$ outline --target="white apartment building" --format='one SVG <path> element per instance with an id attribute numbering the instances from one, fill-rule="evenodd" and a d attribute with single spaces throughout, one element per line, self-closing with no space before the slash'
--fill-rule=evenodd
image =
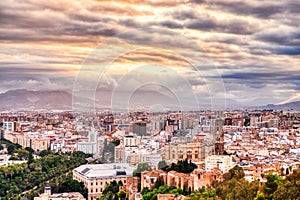
<path id="1" fill-rule="evenodd" d="M 124 139 L 124 146 L 127 148 L 135 147 L 139 147 L 139 146 L 141 142 L 141 138 L 140 136 L 136 136 L 136 135 L 132 133 L 130 134 L 125 136 Z"/>
<path id="2" fill-rule="evenodd" d="M 88 138 L 88 142 L 78 142 L 76 146 L 77 151 L 81 151 L 87 154 L 97 154 L 99 152 L 98 137 L 98 132 L 97 132 L 93 130 L 91 131 L 89 131 Z"/>
<path id="3" fill-rule="evenodd" d="M 4 131 L 6 131 L 13 132 L 14 130 L 14 122 L 5 122 L 4 121 L 3 126 Z"/>

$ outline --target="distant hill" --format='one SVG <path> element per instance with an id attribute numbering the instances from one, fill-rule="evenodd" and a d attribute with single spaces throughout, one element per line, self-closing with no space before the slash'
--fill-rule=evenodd
<path id="1" fill-rule="evenodd" d="M 20 90 L 13 90 L 0 94 L 0 109 L 3 110 L 35 110 L 39 109 L 54 110 L 52 109 L 59 110 L 66 110 L 71 109 L 72 101 L 72 96 L 70 92 L 64 91 L 30 91 L 22 89 Z"/>
<path id="2" fill-rule="evenodd" d="M 61 90 L 51 91 L 33 91 L 22 89 L 18 90 L 12 90 L 4 93 L 0 93 L 0 110 L 48 110 L 72 110 L 72 91 L 65 91 Z M 96 102 L 95 102 L 97 110 L 110 109 L 113 102 L 117 102 L 120 106 L 120 110 L 127 110 L 127 104 L 129 103 L 132 109 L 136 108 L 149 110 L 166 108 L 167 109 L 179 109 L 177 99 L 169 95 L 154 91 L 140 91 L 131 95 L 130 102 L 124 101 L 126 94 L 124 93 L 118 101 L 112 101 L 112 90 L 97 90 L 95 94 Z M 265 106 L 258 106 L 248 107 L 249 109 L 288 110 L 300 110 L 300 101 L 288 103 L 279 105 L 269 104 Z M 77 102 L 87 102 L 85 95 L 81 94 L 76 97 Z M 210 105 L 201 104 L 201 109 L 210 108 Z M 244 107 L 238 105 L 234 108 L 238 109 Z M 92 102 L 93 100 L 87 100 Z"/>
<path id="3" fill-rule="evenodd" d="M 276 110 L 300 110 L 300 101 L 294 101 L 296 102 L 292 102 L 283 104 L 276 104 L 278 105 L 273 104 L 269 104 L 265 106 L 253 107 L 254 108 L 259 109 Z"/>
<path id="4" fill-rule="evenodd" d="M 72 91 L 33 91 L 22 89 L 18 90 L 14 90 L 8 91 L 4 93 L 0 93 L 0 110 L 65 110 L 72 110 Z M 135 107 L 139 107 L 139 105 L 148 105 L 159 104 L 163 106 L 173 105 L 177 102 L 172 98 L 166 95 L 153 91 L 141 91 L 132 95 L 129 103 Z M 111 102 L 112 91 L 104 90 L 98 91 L 95 93 L 96 99 L 96 108 L 100 110 L 101 109 L 106 109 L 111 107 L 112 101 Z M 80 102 L 86 102 L 87 98 L 83 95 L 79 95 L 75 98 Z"/>

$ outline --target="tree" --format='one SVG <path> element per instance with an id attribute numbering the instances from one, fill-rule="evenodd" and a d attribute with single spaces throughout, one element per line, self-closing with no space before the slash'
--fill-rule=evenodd
<path id="1" fill-rule="evenodd" d="M 30 147 L 26 147 L 25 150 L 27 150 L 29 152 L 34 153 L 34 150 Z"/>
<path id="2" fill-rule="evenodd" d="M 202 198 L 206 199 L 209 198 L 213 200 L 217 200 L 218 198 L 217 194 L 216 196 L 216 191 L 213 189 L 208 188 L 208 189 L 205 190 L 205 188 L 200 188 L 200 189 L 194 192 L 190 195 L 190 200 L 198 200 Z"/>
<path id="3" fill-rule="evenodd" d="M 70 173 L 65 179 L 65 181 L 61 183 L 57 186 L 53 186 L 52 189 L 53 192 L 56 193 L 73 192 L 78 192 L 82 194 L 86 199 L 88 195 L 88 190 L 85 188 L 84 183 L 80 182 L 76 181 L 78 180 L 73 180 L 72 175 L 72 173 Z"/>
<path id="4" fill-rule="evenodd" d="M 258 192 L 255 198 L 253 199 L 256 200 L 266 200 L 266 199 L 263 194 L 264 193 Z"/>
<path id="5" fill-rule="evenodd" d="M 250 183 L 246 180 L 244 178 L 238 179 L 234 178 L 230 180 L 229 179 L 226 183 L 225 190 L 225 197 L 224 199 L 246 200 L 253 200 L 257 194 L 258 189 L 259 185 L 259 182 L 254 182 Z"/>
<path id="6" fill-rule="evenodd" d="M 159 187 L 164 185 L 164 183 L 163 179 L 157 179 L 157 180 L 154 187 L 156 188 L 160 188 Z"/>
<path id="7" fill-rule="evenodd" d="M 168 186 L 169 185 L 164 185 L 157 188 L 152 189 L 154 190 L 149 190 L 148 188 L 144 188 L 142 192 L 143 198 L 143 200 L 156 200 L 158 194 L 176 194 L 174 195 L 184 194 L 184 191 L 182 189 Z"/>
<path id="8" fill-rule="evenodd" d="M 41 152 L 40 150 L 39 156 L 44 157 L 52 153 L 50 152 L 52 151 L 46 150 L 42 150 Z"/>
<path id="9" fill-rule="evenodd" d="M 229 172 L 225 173 L 223 176 L 225 180 L 229 180 L 234 178 L 239 179 L 243 178 L 245 175 L 244 171 L 243 171 L 242 167 L 240 167 L 237 165 L 235 165 L 231 170 L 230 168 Z"/>
<path id="10" fill-rule="evenodd" d="M 100 199 L 117 200 L 119 199 L 119 195 L 118 197 L 119 191 L 119 187 L 123 185 L 121 181 L 118 182 L 118 184 L 115 180 L 106 185 L 105 189 L 103 190 L 102 195 Z M 126 198 L 126 194 L 125 192 L 125 196 Z"/>
<path id="11" fill-rule="evenodd" d="M 118 196 L 120 200 L 125 200 L 126 198 L 126 192 L 124 190 L 120 190 L 118 193 Z"/>
<path id="12" fill-rule="evenodd" d="M 299 199 L 300 195 L 300 170 L 294 170 L 293 173 L 292 173 L 286 177 L 286 178 L 283 182 L 283 184 L 280 184 L 276 191 L 274 192 L 273 197 L 274 200 L 286 199 L 287 200 L 295 200 Z"/>
<path id="13" fill-rule="evenodd" d="M 29 153 L 28 158 L 28 162 L 27 160 L 28 166 L 29 164 L 34 162 L 34 158 L 32 153 Z"/>
<path id="14" fill-rule="evenodd" d="M 181 161 L 181 160 L 176 163 L 178 164 L 172 163 L 171 166 L 165 168 L 164 170 L 169 171 L 173 170 L 177 172 L 186 173 L 190 173 L 195 169 L 197 168 L 197 165 L 186 159 L 183 161 Z"/>
<path id="15" fill-rule="evenodd" d="M 12 156 L 8 159 L 11 160 L 18 160 L 18 157 L 16 156 Z"/>
<path id="16" fill-rule="evenodd" d="M 63 190 L 66 190 L 66 188 L 76 188 L 77 183 L 72 182 L 64 183 L 68 180 L 65 174 L 71 173 L 73 169 L 81 165 L 86 163 L 85 158 L 75 156 L 71 154 L 66 153 L 61 155 L 50 154 L 42 158 L 33 160 L 33 159 L 29 159 L 29 163 L 16 164 L 7 166 L 0 166 L 0 197 L 6 197 L 2 199 L 33 199 L 33 197 L 38 195 L 38 193 L 42 193 L 44 188 L 46 184 L 50 184 L 51 188 L 55 188 L 61 185 L 65 187 Z M 32 156 L 33 158 L 32 153 L 28 154 Z M 27 191 L 26 194 L 22 192 Z M 79 192 L 82 193 L 84 196 L 84 192 Z M 33 191 L 32 189 L 36 187 Z"/>
<path id="17" fill-rule="evenodd" d="M 114 144 L 116 146 L 118 146 L 120 144 L 120 140 L 115 140 L 111 143 Z"/>
<path id="18" fill-rule="evenodd" d="M 273 194 L 277 189 L 279 185 L 283 183 L 283 179 L 277 175 L 273 174 L 268 174 L 266 177 L 267 181 L 264 185 L 264 189 L 263 187 L 264 192 L 266 195 L 268 199 L 272 199 L 273 195 Z"/>
<path id="19" fill-rule="evenodd" d="M 30 153 L 28 153 L 30 152 L 24 149 L 15 149 L 13 152 L 13 154 L 17 154 L 18 159 L 20 160 L 24 160 L 28 159 Z"/>
<path id="20" fill-rule="evenodd" d="M 150 166 L 148 163 L 139 163 L 136 170 L 133 171 L 133 176 L 141 177 L 141 173 L 145 171 L 152 171 L 151 167 Z"/>
<path id="21" fill-rule="evenodd" d="M 167 163 L 163 160 L 161 161 L 159 161 L 158 165 L 158 169 L 166 169 L 164 168 L 168 167 Z"/>

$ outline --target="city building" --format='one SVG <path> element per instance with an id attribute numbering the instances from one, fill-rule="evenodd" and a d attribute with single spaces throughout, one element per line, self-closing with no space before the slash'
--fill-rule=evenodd
<path id="1" fill-rule="evenodd" d="M 223 173 L 229 171 L 233 166 L 232 158 L 231 156 L 223 155 L 212 155 L 205 158 L 205 170 L 214 170 L 212 169 L 216 168 L 220 169 Z"/>
<path id="2" fill-rule="evenodd" d="M 201 142 L 183 143 L 174 143 L 176 142 L 165 145 L 165 151 L 164 158 L 167 162 L 168 161 L 176 163 L 179 160 L 184 160 L 186 159 L 196 161 L 204 160 L 206 155 L 205 152 L 205 144 Z"/>
<path id="3" fill-rule="evenodd" d="M 15 122 L 3 122 L 3 127 L 4 131 L 8 131 L 11 132 L 15 131 Z"/>
<path id="4" fill-rule="evenodd" d="M 147 131 L 146 126 L 147 125 L 146 122 L 142 121 L 137 121 L 139 122 L 134 122 L 132 125 L 132 132 L 138 135 L 142 136 L 146 135 Z"/>
<path id="5" fill-rule="evenodd" d="M 94 130 L 90 131 L 89 130 L 88 137 L 88 142 L 78 142 L 76 147 L 78 151 L 81 151 L 87 154 L 97 154 L 99 152 L 98 137 L 98 132 L 97 132 Z"/>
<path id="6" fill-rule="evenodd" d="M 63 193 L 59 193 L 51 194 L 51 188 L 50 186 L 46 186 L 44 189 L 44 193 L 42 194 L 38 197 L 34 197 L 34 200 L 85 200 L 85 199 L 82 194 L 81 194 L 78 192 Z"/>
<path id="7" fill-rule="evenodd" d="M 120 180 L 125 186 L 128 177 L 131 177 L 133 172 L 136 168 L 126 163 L 109 163 L 107 164 L 92 164 L 82 165 L 78 167 L 73 170 L 73 179 L 74 179 L 80 182 L 83 182 L 85 186 L 88 190 L 88 200 L 96 200 L 96 198 L 101 196 L 104 189 L 105 189 L 106 185 L 113 181 L 119 182 Z"/>

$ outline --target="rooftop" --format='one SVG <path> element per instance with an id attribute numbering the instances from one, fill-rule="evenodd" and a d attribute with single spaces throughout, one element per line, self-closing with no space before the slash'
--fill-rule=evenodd
<path id="1" fill-rule="evenodd" d="M 126 163 L 108 163 L 106 164 L 90 164 L 82 165 L 74 169 L 74 172 L 79 174 L 89 179 L 96 178 L 113 178 L 117 176 L 132 176 L 133 171 L 137 168 L 133 166 Z"/>

